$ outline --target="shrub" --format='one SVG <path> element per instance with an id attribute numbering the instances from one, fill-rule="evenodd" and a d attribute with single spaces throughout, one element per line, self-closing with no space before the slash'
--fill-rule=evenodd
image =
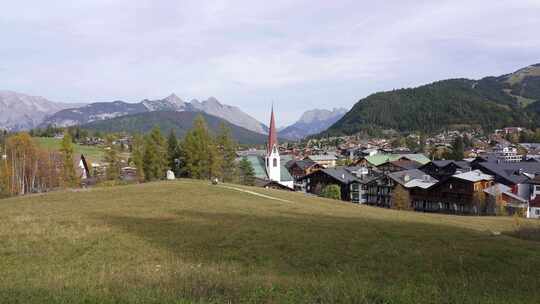
<path id="1" fill-rule="evenodd" d="M 341 198 L 341 189 L 338 185 L 332 184 L 325 187 L 324 187 L 320 195 L 322 197 L 323 197 L 331 199 L 340 200 Z"/>

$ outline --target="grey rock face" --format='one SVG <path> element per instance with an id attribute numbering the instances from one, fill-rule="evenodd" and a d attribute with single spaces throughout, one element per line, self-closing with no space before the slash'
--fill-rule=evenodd
<path id="1" fill-rule="evenodd" d="M 79 104 L 68 104 L 53 102 L 42 97 L 36 96 L 32 96 L 11 91 L 0 91 L 0 128 L 12 131 L 27 130 L 35 127 L 41 123 L 46 117 L 66 108 L 81 105 Z"/>
<path id="2" fill-rule="evenodd" d="M 325 130 L 347 113 L 347 110 L 343 108 L 336 108 L 332 110 L 325 110 L 317 109 L 306 111 L 296 123 L 283 129 L 279 132 L 279 136 L 286 139 L 295 140 L 299 140 L 311 135 L 318 133 Z"/>

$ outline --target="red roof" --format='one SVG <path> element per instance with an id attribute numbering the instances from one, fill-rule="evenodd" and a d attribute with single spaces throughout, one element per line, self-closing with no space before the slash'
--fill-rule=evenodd
<path id="1" fill-rule="evenodd" d="M 273 106 L 272 108 L 271 114 L 270 127 L 269 134 L 267 151 L 269 154 L 271 153 L 274 146 L 275 144 L 276 146 L 278 145 L 277 134 L 275 123 L 275 119 L 274 115 Z"/>

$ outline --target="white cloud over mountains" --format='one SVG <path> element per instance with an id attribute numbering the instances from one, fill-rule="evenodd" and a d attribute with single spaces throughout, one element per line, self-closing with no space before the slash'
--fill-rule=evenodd
<path id="1" fill-rule="evenodd" d="M 137 101 L 143 98 L 159 98 L 174 92 L 185 99 L 217 96 L 222 102 L 238 106 L 266 122 L 271 101 L 275 102 L 281 124 L 294 120 L 306 109 L 316 108 L 350 107 L 360 98 L 377 91 L 415 85 L 450 77 L 478 77 L 506 73 L 526 65 L 540 62 L 540 1 L 378 1 L 229 1 L 170 1 L 130 0 L 20 1 L 4 3 L 0 15 L 0 88 L 40 95 L 56 101 L 76 102 L 124 100 Z"/>

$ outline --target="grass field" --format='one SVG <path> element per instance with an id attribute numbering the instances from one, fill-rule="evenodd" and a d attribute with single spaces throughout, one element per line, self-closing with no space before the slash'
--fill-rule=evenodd
<path id="1" fill-rule="evenodd" d="M 290 201 L 279 201 L 196 181 L 177 181 L 54 193 L 0 200 L 0 303 L 479 303 L 537 303 L 540 298 L 540 242 L 523 240 L 503 234 L 496 236 L 492 231 L 511 232 L 515 226 L 513 218 L 461 217 L 402 212 L 355 205 L 305 196 L 301 194 L 254 188 L 249 190 Z"/>
<path id="2" fill-rule="evenodd" d="M 94 146 L 87 146 L 76 144 L 74 144 L 75 155 L 78 156 L 82 154 L 92 162 L 102 162 L 103 152 L 101 148 Z M 53 150 L 59 150 L 61 146 L 61 139 L 44 137 L 36 137 L 34 138 L 40 146 L 46 149 Z"/>

